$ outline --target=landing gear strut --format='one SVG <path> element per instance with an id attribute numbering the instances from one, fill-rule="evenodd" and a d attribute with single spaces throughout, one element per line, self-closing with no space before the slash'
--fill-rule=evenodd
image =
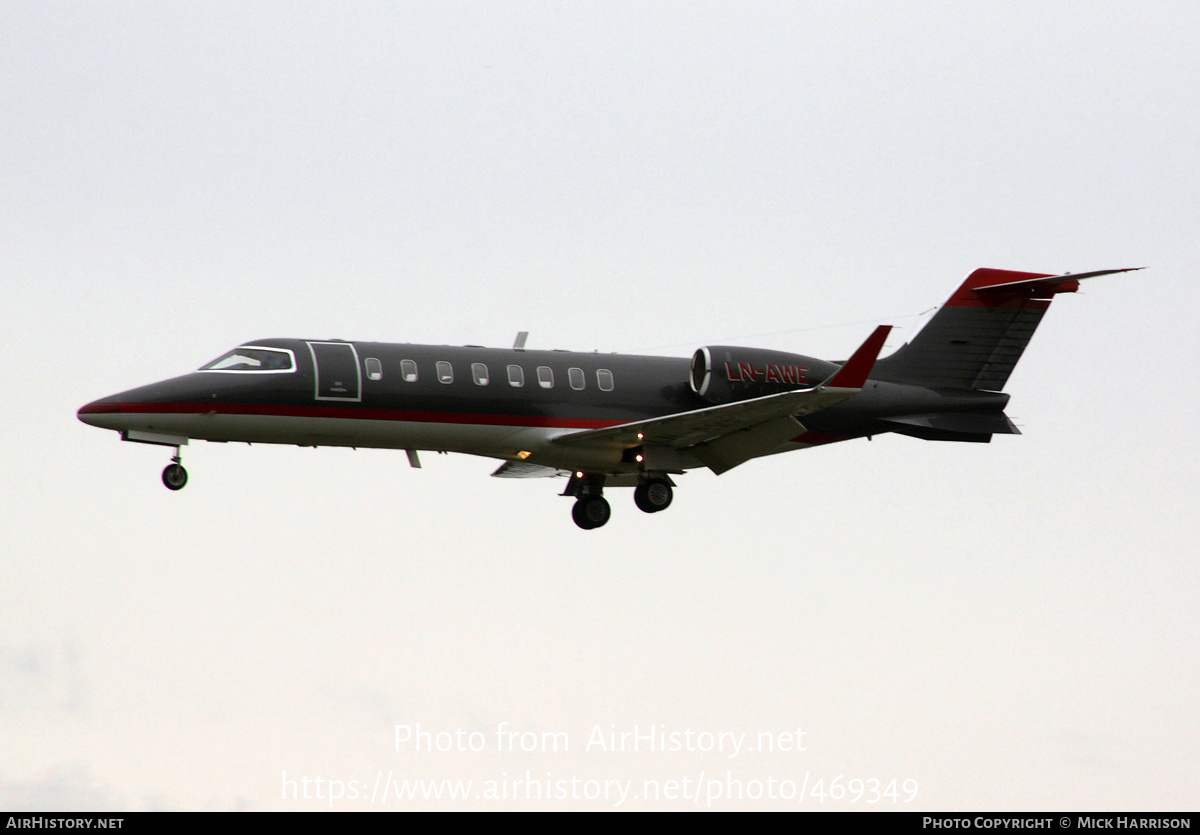
<path id="1" fill-rule="evenodd" d="M 172 463 L 166 466 L 162 473 L 162 480 L 164 485 L 169 489 L 173 491 L 181 490 L 187 483 L 188 477 L 186 469 L 181 464 L 181 454 L 177 447 L 175 456 L 171 459 Z"/>

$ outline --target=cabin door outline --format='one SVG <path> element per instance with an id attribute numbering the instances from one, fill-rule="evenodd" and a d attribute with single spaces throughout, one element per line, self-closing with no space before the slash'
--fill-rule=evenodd
<path id="1" fill-rule="evenodd" d="M 315 400 L 324 401 L 361 402 L 362 379 L 360 363 L 355 346 L 351 343 L 343 342 L 307 342 L 314 364 L 315 389 L 314 394 Z"/>

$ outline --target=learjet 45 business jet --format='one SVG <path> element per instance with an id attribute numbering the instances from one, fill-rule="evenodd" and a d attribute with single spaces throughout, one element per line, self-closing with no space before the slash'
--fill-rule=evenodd
<path id="1" fill-rule="evenodd" d="M 1004 411 L 1010 396 L 1001 391 L 1055 294 L 1077 291 L 1079 280 L 1128 270 L 1057 275 L 981 269 L 974 271 L 916 336 L 885 359 L 878 357 L 891 327 L 880 325 L 846 361 L 836 362 L 772 350 L 714 345 L 698 348 L 691 359 L 524 349 L 525 333 L 511 349 L 275 338 L 247 342 L 189 374 L 106 397 L 83 406 L 77 416 L 87 424 L 118 431 L 123 440 L 173 447 L 175 454 L 161 476 L 167 488 L 178 491 L 188 482 L 179 451 L 190 440 L 403 449 L 413 467 L 420 467 L 419 451 L 457 452 L 501 460 L 494 477 L 566 477 L 564 495 L 574 497 L 573 520 L 585 530 L 605 525 L 610 516 L 605 487 L 633 487 L 636 507 L 650 514 L 667 508 L 673 499 L 673 477 L 703 466 L 719 475 L 753 458 L 890 432 L 936 441 L 989 442 L 993 434 L 1020 434 Z"/>

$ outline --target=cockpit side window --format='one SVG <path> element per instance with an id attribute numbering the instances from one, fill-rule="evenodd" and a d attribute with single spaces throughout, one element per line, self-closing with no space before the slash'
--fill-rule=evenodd
<path id="1" fill-rule="evenodd" d="M 210 372 L 230 372 L 287 373 L 296 371 L 294 353 L 288 349 L 270 348 L 250 345 L 237 348 L 202 366 L 199 370 Z"/>

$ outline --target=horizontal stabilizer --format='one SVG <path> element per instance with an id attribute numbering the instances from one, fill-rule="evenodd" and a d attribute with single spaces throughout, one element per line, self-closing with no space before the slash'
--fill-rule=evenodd
<path id="1" fill-rule="evenodd" d="M 893 417 L 880 420 L 892 432 L 931 441 L 989 443 L 993 434 L 1022 434 L 1003 412 L 942 412 Z"/>
<path id="2" fill-rule="evenodd" d="M 980 413 L 976 412 L 950 412 L 902 416 L 883 419 L 885 423 L 897 424 L 903 427 L 911 427 L 928 428 L 946 432 L 952 432 L 968 434 L 1021 434 L 1019 430 L 1003 412 Z"/>
<path id="3" fill-rule="evenodd" d="M 1053 276 L 1049 276 L 978 286 L 973 288 L 974 293 L 987 294 L 1020 292 L 1030 295 L 1046 295 L 1062 292 L 1074 292 L 1077 288 L 1077 281 L 1100 276 L 1140 270 L 1145 268 L 1123 268 Z"/>

